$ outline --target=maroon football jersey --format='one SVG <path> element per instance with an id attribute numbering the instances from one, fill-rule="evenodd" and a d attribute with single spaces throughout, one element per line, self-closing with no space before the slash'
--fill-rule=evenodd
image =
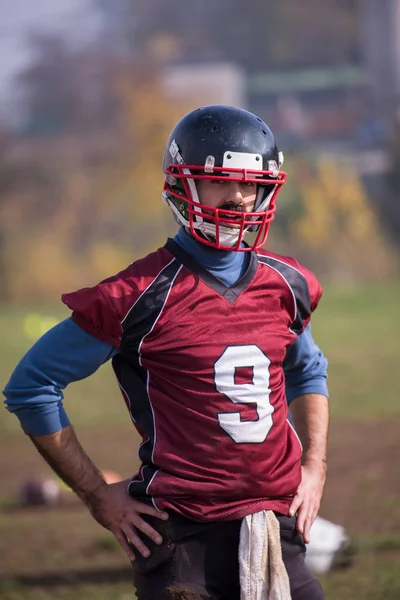
<path id="1" fill-rule="evenodd" d="M 158 509 L 172 509 L 196 521 L 236 519 L 263 509 L 272 509 L 286 514 L 301 479 L 301 445 L 288 420 L 283 363 L 287 348 L 304 329 L 321 296 L 321 288 L 313 274 L 292 259 L 264 251 L 252 254 L 247 272 L 234 286 L 228 287 L 197 263 L 171 239 L 166 246 L 132 264 L 126 269 L 95 286 L 64 295 L 63 300 L 73 311 L 73 320 L 89 333 L 119 348 L 119 352 L 113 359 L 113 367 L 132 419 L 143 440 L 139 450 L 141 466 L 129 486 L 130 495 L 137 497 L 149 496 Z"/>

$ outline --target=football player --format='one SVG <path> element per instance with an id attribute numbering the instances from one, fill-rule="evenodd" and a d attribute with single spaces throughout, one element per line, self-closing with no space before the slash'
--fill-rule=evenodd
<path id="1" fill-rule="evenodd" d="M 100 524 L 111 530 L 134 564 L 134 580 L 139 600 L 188 598 L 240 600 L 241 586 L 238 552 L 243 552 L 241 529 L 250 516 L 268 514 L 278 526 L 278 541 L 293 600 L 320 600 L 323 596 L 320 584 L 304 564 L 305 547 L 321 501 L 325 479 L 328 418 L 327 361 L 311 336 L 309 320 L 321 297 L 322 290 L 315 276 L 295 260 L 262 249 L 275 211 L 275 202 L 287 175 L 281 170 L 283 160 L 269 127 L 259 118 L 246 110 L 225 106 L 209 106 L 190 112 L 175 126 L 167 143 L 163 163 L 165 178 L 163 197 L 180 226 L 178 233 L 162 247 L 95 286 L 62 295 L 73 315 L 43 336 L 19 362 L 4 392 L 8 408 L 18 416 L 24 429 L 48 463 L 79 496 Z M 131 418 L 143 441 L 139 447 L 140 469 L 126 481 L 108 485 L 80 445 L 63 407 L 63 389 L 72 382 L 89 376 L 110 359 Z M 288 403 L 296 431 L 288 420 Z"/>

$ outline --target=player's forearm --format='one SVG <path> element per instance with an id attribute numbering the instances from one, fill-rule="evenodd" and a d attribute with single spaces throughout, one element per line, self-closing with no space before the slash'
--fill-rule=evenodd
<path id="1" fill-rule="evenodd" d="M 40 436 L 30 436 L 34 444 L 39 452 L 50 466 L 76 493 L 84 502 L 90 501 L 106 484 L 101 474 L 84 451 L 78 440 L 72 427 L 69 425 L 61 430 L 51 434 Z"/>
<path id="2" fill-rule="evenodd" d="M 305 394 L 294 399 L 290 405 L 290 410 L 293 418 L 294 426 L 303 446 L 302 464 L 321 466 L 325 470 L 329 419 L 329 404 L 328 399 L 325 395 L 317 394 Z"/>

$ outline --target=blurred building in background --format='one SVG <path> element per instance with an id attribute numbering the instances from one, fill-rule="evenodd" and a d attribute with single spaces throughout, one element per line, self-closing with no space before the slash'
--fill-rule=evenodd
<path id="1" fill-rule="evenodd" d="M 244 14 L 240 2 L 212 1 L 182 3 L 153 0 L 144 3 L 120 0 L 113 3 L 102 2 L 97 5 L 103 16 L 102 39 L 110 51 L 139 57 L 145 48 L 165 62 L 169 73 L 173 64 L 175 80 L 186 81 L 186 88 L 190 88 L 198 75 L 202 90 L 207 89 L 207 77 L 203 77 L 209 68 L 209 87 L 213 86 L 215 63 L 224 63 L 245 73 L 243 98 L 247 107 L 263 117 L 270 123 L 286 147 L 290 148 L 310 144 L 334 148 L 339 144 L 365 148 L 384 147 L 390 137 L 390 128 L 399 103 L 400 79 L 400 0 L 361 0 L 344 3 L 347 11 L 328 2 L 322 7 L 311 1 L 306 2 L 302 11 L 288 3 L 284 11 L 252 1 Z M 320 33 L 314 31 L 314 22 L 319 22 Z M 292 48 L 283 50 L 277 46 L 285 43 Z M 226 91 L 221 91 L 221 102 L 226 100 Z M 263 38 L 273 38 L 269 46 Z"/>
<path id="2" fill-rule="evenodd" d="M 1 2 L 0 64 L 4 65 L 0 109 L 0 268 L 3 280 L 2 299 L 58 293 L 61 275 L 69 288 L 107 274 L 160 242 L 174 229 L 170 215 L 162 210 L 159 196 L 162 183 L 160 164 L 166 138 L 175 122 L 187 111 L 202 104 L 223 103 L 242 106 L 260 115 L 271 127 L 287 157 L 288 176 L 269 244 L 287 253 L 294 253 L 325 278 L 357 279 L 386 277 L 397 270 L 400 211 L 397 199 L 400 182 L 400 0 L 325 0 L 288 0 L 283 3 L 248 0 L 244 10 L 242 0 L 169 0 L 85 0 L 74 2 L 42 0 L 30 8 L 20 0 Z M 17 257 L 21 249 L 29 251 L 28 264 L 22 268 Z"/>
<path id="3" fill-rule="evenodd" d="M 90 80 L 104 78 L 105 63 L 112 61 L 154 61 L 164 68 L 164 80 L 169 95 L 175 89 L 178 97 L 192 89 L 192 97 L 200 97 L 209 88 L 211 97 L 222 103 L 228 101 L 232 89 L 231 103 L 243 105 L 259 114 L 269 122 L 287 148 L 311 144 L 335 147 L 341 144 L 363 147 L 382 147 L 388 142 L 393 121 L 399 108 L 400 88 L 400 0 L 351 0 L 340 7 L 329 1 L 322 8 L 317 1 L 308 0 L 300 10 L 293 1 L 286 3 L 287 8 L 273 8 L 255 0 L 250 1 L 245 13 L 239 0 L 205 0 L 201 3 L 154 0 L 143 2 L 136 0 L 95 1 L 83 3 L 74 20 L 74 11 L 64 25 L 65 37 L 56 14 L 65 10 L 60 6 L 51 8 L 55 16 L 53 29 L 49 28 L 50 19 L 43 20 L 43 31 L 61 40 L 41 49 L 59 63 L 59 76 L 65 76 L 65 60 L 79 47 L 85 49 L 87 94 L 99 97 L 99 90 Z M 40 49 L 37 36 L 30 38 L 30 57 Z M 220 99 L 215 95 L 216 77 L 219 68 L 224 69 L 220 81 Z M 21 94 L 21 81 L 13 86 L 15 97 Z M 32 30 L 41 30 L 38 19 L 32 21 Z M 26 69 L 26 65 L 17 64 L 19 72 Z M 90 31 L 85 48 L 85 31 Z M 29 54 L 26 48 L 23 53 L 27 62 Z M 314 24 L 317 20 L 320 26 L 316 32 Z M 92 65 L 100 63 L 97 69 Z"/>

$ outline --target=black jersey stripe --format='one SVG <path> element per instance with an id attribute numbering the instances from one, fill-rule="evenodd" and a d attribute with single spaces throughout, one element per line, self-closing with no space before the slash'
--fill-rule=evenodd
<path id="1" fill-rule="evenodd" d="M 287 284 L 293 295 L 295 303 L 295 313 L 291 328 L 296 334 L 300 334 L 304 327 L 304 320 L 308 319 L 311 313 L 311 305 L 309 289 L 307 281 L 303 274 L 299 270 L 284 262 L 268 256 L 258 255 L 258 261 L 272 268 L 280 274 Z"/>
<path id="2" fill-rule="evenodd" d="M 131 312 L 142 299 L 149 291 L 155 284 L 161 280 L 163 274 L 168 279 L 170 275 L 170 268 L 176 261 L 175 257 L 164 267 L 142 293 L 130 308 L 125 317 L 120 321 L 122 326 L 128 318 Z M 154 288 L 153 291 L 154 294 Z"/>
<path id="3" fill-rule="evenodd" d="M 151 332 L 161 315 L 176 278 L 182 266 L 175 258 L 160 272 L 142 294 L 131 308 L 122 323 L 123 333 L 120 351 L 113 359 L 113 367 L 120 386 L 124 391 L 129 401 L 131 417 L 144 437 L 144 441 L 139 448 L 139 457 L 142 463 L 142 480 L 132 482 L 129 487 L 129 491 L 133 496 L 146 495 L 148 486 L 158 469 L 153 462 L 153 455 L 157 434 L 154 413 L 149 394 L 150 373 L 142 365 L 140 355 L 140 348 L 145 337 Z"/>

